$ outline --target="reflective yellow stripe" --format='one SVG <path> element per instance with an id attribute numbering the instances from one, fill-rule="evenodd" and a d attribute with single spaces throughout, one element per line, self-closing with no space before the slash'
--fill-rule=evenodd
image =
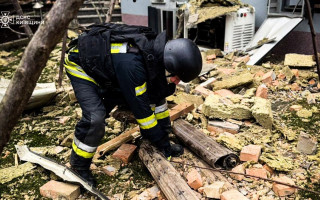
<path id="1" fill-rule="evenodd" d="M 171 161 L 171 157 L 172 158 L 170 155 L 167 159 L 169 161 Z"/>
<path id="2" fill-rule="evenodd" d="M 120 49 L 111 49 L 111 53 L 113 54 L 118 53 L 120 53 Z"/>
<path id="3" fill-rule="evenodd" d="M 155 113 L 156 119 L 161 120 L 159 119 L 163 119 L 170 116 L 169 113 L 169 111 L 167 110 L 165 111 L 160 113 L 156 113 L 156 115 Z"/>
<path id="4" fill-rule="evenodd" d="M 157 121 L 155 116 L 153 113 L 152 115 L 146 118 L 141 119 L 137 119 L 137 121 L 142 129 L 148 129 L 152 128 L 157 125 Z"/>
<path id="5" fill-rule="evenodd" d="M 111 43 L 111 51 L 112 55 L 114 53 L 127 53 L 127 44 L 129 43 L 125 42 L 123 43 Z"/>
<path id="6" fill-rule="evenodd" d="M 67 55 L 65 59 L 65 63 L 64 65 L 66 69 L 67 73 L 68 73 L 73 76 L 90 81 L 97 85 L 98 85 L 95 80 L 91 78 L 91 77 L 87 75 L 81 67 L 75 63 L 71 61 L 70 62 L 68 57 Z"/>
<path id="7" fill-rule="evenodd" d="M 79 53 L 79 50 L 77 48 L 73 47 L 70 51 L 71 52 Z"/>
<path id="8" fill-rule="evenodd" d="M 147 87 L 146 86 L 146 81 L 144 84 L 135 88 L 136 96 L 142 95 L 142 94 L 146 92 Z"/>
<path id="9" fill-rule="evenodd" d="M 84 158 L 92 158 L 94 156 L 95 152 L 91 153 L 89 153 L 85 151 L 82 150 L 76 146 L 74 142 L 73 141 L 72 147 L 76 154 Z"/>

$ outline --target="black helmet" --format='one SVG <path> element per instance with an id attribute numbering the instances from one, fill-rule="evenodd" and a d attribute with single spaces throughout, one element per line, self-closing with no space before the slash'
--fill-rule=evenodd
<path id="1" fill-rule="evenodd" d="M 200 73 L 202 69 L 202 59 L 201 54 L 198 48 L 195 43 L 188 39 L 181 38 L 179 39 L 171 40 L 165 45 L 164 54 L 164 63 L 166 70 L 174 75 L 176 75 L 184 82 L 188 82 L 196 78 Z"/>

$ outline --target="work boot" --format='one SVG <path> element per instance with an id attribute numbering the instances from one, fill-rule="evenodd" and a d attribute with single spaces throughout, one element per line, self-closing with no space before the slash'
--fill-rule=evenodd
<path id="1" fill-rule="evenodd" d="M 88 184 L 94 187 L 96 187 L 97 182 L 96 181 L 90 170 L 75 170 L 74 168 L 75 173 L 76 171 L 78 175 L 79 175 L 88 182 Z"/>
<path id="2" fill-rule="evenodd" d="M 161 150 L 165 157 L 169 160 L 172 158 L 170 157 L 178 157 L 184 153 L 184 149 L 181 145 L 177 144 L 174 144 L 170 145 L 170 146 L 166 148 Z"/>

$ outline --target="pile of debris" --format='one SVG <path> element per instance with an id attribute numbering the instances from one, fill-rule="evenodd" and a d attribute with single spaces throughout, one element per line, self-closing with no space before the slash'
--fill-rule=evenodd
<path id="1" fill-rule="evenodd" d="M 233 53 L 223 56 L 219 50 L 210 50 L 203 53 L 204 69 L 198 78 L 189 83 L 180 83 L 175 94 L 167 98 L 171 109 L 170 113 L 174 131 L 169 137 L 175 142 L 186 144 L 185 154 L 169 162 L 154 148 L 147 142 L 140 139 L 139 129 L 130 116 L 114 111 L 112 117 L 107 119 L 106 134 L 102 144 L 98 149 L 91 167 L 99 184 L 97 188 L 101 193 L 114 199 L 208 199 L 212 198 L 229 200 L 234 199 L 282 199 L 286 197 L 293 199 L 320 198 L 314 194 L 289 186 L 265 180 L 270 179 L 313 190 L 318 192 L 320 183 L 320 156 L 318 142 L 320 138 L 318 131 L 320 126 L 319 119 L 320 85 L 317 78 L 317 74 L 313 72 L 314 63 L 311 56 L 298 59 L 299 55 L 288 55 L 283 63 L 264 63 L 260 66 L 247 66 L 250 56 L 237 57 Z M 68 166 L 71 149 L 74 127 L 81 116 L 81 111 L 66 75 L 53 103 L 37 110 L 25 112 L 13 132 L 12 136 L 1 157 L 0 181 L 1 199 L 39 199 L 43 196 L 52 198 L 63 197 L 67 199 L 82 199 L 95 198 L 91 193 L 80 194 L 80 186 L 62 182 L 62 178 L 41 166 L 19 161 L 15 145 L 28 145 L 32 151 L 55 160 Z M 10 79 L 22 53 L 18 52 L 1 52 L 1 78 Z M 41 82 L 57 81 L 58 64 L 61 46 L 57 45 L 41 77 Z M 209 167 L 234 166 L 229 170 L 238 174 L 228 173 L 210 170 Z M 224 160 L 229 156 L 231 161 L 228 166 Z M 239 165 L 235 166 L 240 161 Z"/>

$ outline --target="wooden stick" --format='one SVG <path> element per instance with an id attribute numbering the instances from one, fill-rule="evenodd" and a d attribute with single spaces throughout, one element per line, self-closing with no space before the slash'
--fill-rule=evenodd
<path id="1" fill-rule="evenodd" d="M 64 35 L 63 37 L 63 41 L 61 55 L 60 63 L 59 74 L 58 82 L 58 86 L 60 89 L 62 85 L 63 75 L 64 62 L 66 49 L 67 35 L 67 30 L 66 30 Z"/>
<path id="2" fill-rule="evenodd" d="M 317 70 L 319 80 L 320 82 L 320 71 L 319 58 L 317 49 L 316 34 L 314 29 L 312 16 L 310 3 L 309 0 L 306 0 L 306 3 L 308 12 L 309 22 L 312 38 L 314 51 L 314 55 L 316 60 Z"/>
<path id="3" fill-rule="evenodd" d="M 108 13 L 107 11 L 106 23 L 110 23 L 111 22 L 113 10 L 114 10 L 115 0 L 111 0 L 110 3 Z"/>
<path id="4" fill-rule="evenodd" d="M 152 176 L 157 183 L 168 200 L 197 200 L 199 199 L 185 181 L 175 169 L 170 162 L 165 159 L 158 151 L 155 147 L 153 147 L 149 142 L 145 141 L 140 147 L 139 154 L 140 159 L 141 159 L 150 172 Z"/>

